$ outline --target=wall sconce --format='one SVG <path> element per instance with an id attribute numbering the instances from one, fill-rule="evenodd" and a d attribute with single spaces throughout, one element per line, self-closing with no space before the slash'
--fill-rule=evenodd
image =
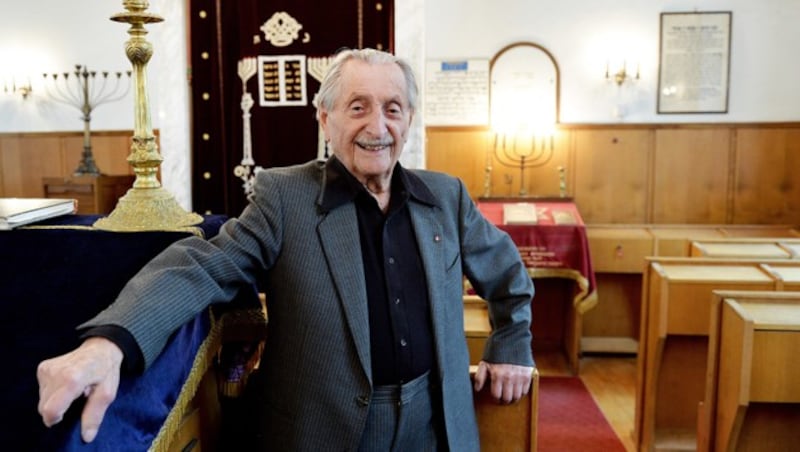
<path id="1" fill-rule="evenodd" d="M 25 99 L 31 94 L 33 90 L 30 81 L 23 85 L 17 86 L 16 79 L 13 79 L 10 88 L 7 81 L 4 84 L 4 94 L 14 94 L 18 93 L 21 94 L 22 98 Z"/>
<path id="2" fill-rule="evenodd" d="M 637 63 L 635 75 L 630 74 L 627 70 L 626 64 L 627 63 L 623 61 L 621 68 L 612 74 L 610 70 L 610 65 L 607 61 L 605 72 L 605 79 L 609 81 L 613 80 L 618 86 L 622 86 L 626 81 L 638 81 L 640 78 L 640 71 L 639 64 Z"/>

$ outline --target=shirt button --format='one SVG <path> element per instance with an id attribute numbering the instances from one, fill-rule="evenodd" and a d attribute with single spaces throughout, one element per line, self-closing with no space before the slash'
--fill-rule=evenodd
<path id="1" fill-rule="evenodd" d="M 388 262 L 389 264 L 393 264 L 395 263 L 395 259 L 393 257 L 389 257 Z"/>
<path id="2" fill-rule="evenodd" d="M 435 243 L 436 242 L 440 242 L 441 240 L 441 236 L 439 235 L 435 235 L 433 239 Z"/>
<path id="3" fill-rule="evenodd" d="M 396 298 L 394 301 L 394 302 L 396 305 L 400 304 L 400 298 Z"/>
<path id="4" fill-rule="evenodd" d="M 407 346 L 407 341 L 405 339 L 401 339 L 400 341 L 400 345 L 403 347 Z"/>
<path id="5" fill-rule="evenodd" d="M 356 401 L 358 405 L 364 407 L 369 405 L 369 396 L 363 395 L 356 397 Z"/>

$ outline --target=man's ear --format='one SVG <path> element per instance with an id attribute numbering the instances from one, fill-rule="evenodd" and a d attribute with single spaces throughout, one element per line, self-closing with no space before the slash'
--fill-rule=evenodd
<path id="1" fill-rule="evenodd" d="M 414 111 L 411 111 L 409 115 L 409 119 L 408 126 L 406 133 L 405 141 L 409 140 L 408 139 L 408 136 L 410 132 L 414 119 Z"/>
<path id="2" fill-rule="evenodd" d="M 318 118 L 321 129 L 322 129 L 325 136 L 325 140 L 328 141 L 327 132 L 327 127 L 328 113 L 325 109 L 320 109 L 319 111 Z"/>

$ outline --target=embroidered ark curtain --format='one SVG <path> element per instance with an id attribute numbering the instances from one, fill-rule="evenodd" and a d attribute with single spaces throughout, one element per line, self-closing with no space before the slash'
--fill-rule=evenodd
<path id="1" fill-rule="evenodd" d="M 341 47 L 393 49 L 393 0 L 330 0 L 325 2 L 305 0 L 190 0 L 190 37 L 192 109 L 193 209 L 200 213 L 220 213 L 232 216 L 239 215 L 245 204 L 256 169 L 302 163 L 325 153 L 319 134 L 312 101 L 331 56 Z"/>

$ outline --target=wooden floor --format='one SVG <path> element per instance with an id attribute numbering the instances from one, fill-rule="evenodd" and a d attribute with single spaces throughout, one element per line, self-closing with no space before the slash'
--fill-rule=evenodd
<path id="1" fill-rule="evenodd" d="M 635 452 L 634 431 L 636 376 L 636 356 L 625 355 L 621 356 L 613 355 L 592 355 L 581 357 L 579 375 L 592 394 L 598 405 L 625 446 L 628 452 Z M 536 354 L 535 358 L 540 375 L 568 375 L 566 363 L 559 354 Z"/>

